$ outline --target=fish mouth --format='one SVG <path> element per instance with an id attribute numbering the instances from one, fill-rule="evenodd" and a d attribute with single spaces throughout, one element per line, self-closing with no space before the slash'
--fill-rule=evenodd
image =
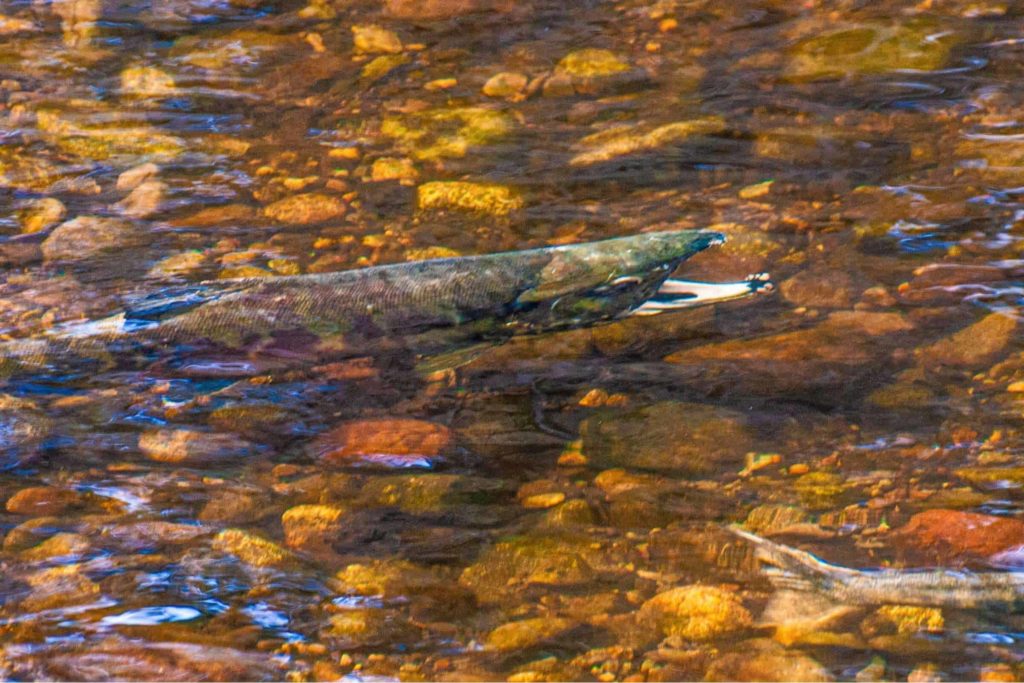
<path id="1" fill-rule="evenodd" d="M 774 291 L 775 286 L 766 272 L 749 275 L 743 280 L 738 282 L 716 283 L 670 279 L 665 280 L 654 295 L 639 306 L 631 310 L 627 315 L 632 316 L 649 316 L 671 311 L 680 310 L 735 300 L 754 295 L 765 295 Z"/>

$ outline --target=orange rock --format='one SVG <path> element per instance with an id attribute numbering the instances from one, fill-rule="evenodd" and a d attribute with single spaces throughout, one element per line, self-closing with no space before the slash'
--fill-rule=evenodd
<path id="1" fill-rule="evenodd" d="M 351 421 L 343 424 L 319 437 L 313 444 L 313 452 L 316 457 L 327 462 L 342 464 L 363 461 L 388 461 L 437 457 L 453 443 L 453 434 L 446 426 L 421 420 L 400 418 L 394 419 L 382 418 Z"/>
<path id="2" fill-rule="evenodd" d="M 79 502 L 79 497 L 77 493 L 70 490 L 53 487 L 29 487 L 18 491 L 6 501 L 6 510 L 11 513 L 22 515 L 37 516 L 49 516 L 58 515 L 69 507 Z"/>
<path id="3" fill-rule="evenodd" d="M 1024 544 L 1024 521 L 1012 518 L 942 509 L 935 509 L 916 514 L 893 535 L 901 544 L 917 550 L 936 554 L 939 560 L 961 559 L 986 557 L 1008 548 Z"/>

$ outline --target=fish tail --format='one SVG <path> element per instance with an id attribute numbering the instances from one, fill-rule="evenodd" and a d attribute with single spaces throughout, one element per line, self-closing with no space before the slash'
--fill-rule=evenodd
<path id="1" fill-rule="evenodd" d="M 74 343 L 55 337 L 11 340 L 0 344 L 0 378 L 9 378 L 16 375 L 58 372 L 63 372 L 77 364 L 89 362 L 89 369 L 100 369 L 109 366 L 109 357 L 101 345 L 90 343 Z"/>
<path id="2" fill-rule="evenodd" d="M 730 532 L 751 543 L 755 549 L 755 557 L 766 565 L 764 572 L 776 588 L 807 592 L 835 592 L 854 571 L 828 563 L 805 551 L 779 544 L 745 530 L 737 525 L 731 525 L 725 528 Z"/>

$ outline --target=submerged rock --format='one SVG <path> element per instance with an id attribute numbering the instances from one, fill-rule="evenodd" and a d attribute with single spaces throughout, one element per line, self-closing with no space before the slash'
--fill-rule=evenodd
<path id="1" fill-rule="evenodd" d="M 753 622 L 752 616 L 743 606 L 736 594 L 713 586 L 691 585 L 672 589 L 658 594 L 643 604 L 638 614 L 638 620 L 652 622 L 665 636 L 678 636 L 688 640 L 711 640 L 749 628 Z"/>
<path id="2" fill-rule="evenodd" d="M 705 681 L 784 681 L 803 682 L 830 681 L 835 680 L 820 663 L 805 653 L 798 650 L 787 650 L 773 643 L 769 644 L 758 640 L 755 646 L 746 648 L 742 651 L 725 654 L 712 662 L 705 675 Z"/>
<path id="3" fill-rule="evenodd" d="M 700 369 L 700 374 L 689 381 L 699 385 L 720 386 L 727 382 L 733 390 L 762 395 L 769 391 L 774 397 L 787 394 L 812 397 L 816 401 L 838 400 L 847 392 L 856 391 L 860 383 L 877 381 L 880 366 L 894 362 L 891 357 L 902 336 L 914 330 L 916 326 L 902 314 L 859 311 L 838 311 L 811 327 L 753 338 L 730 340 L 682 350 L 665 357 L 667 362 Z M 837 391 L 824 392 L 826 388 Z"/>
<path id="4" fill-rule="evenodd" d="M 161 462 L 179 464 L 207 464 L 250 455 L 255 449 L 254 445 L 232 434 L 199 431 L 184 429 L 160 429 L 148 431 L 140 435 L 138 443 L 139 449 L 150 459 Z"/>
<path id="5" fill-rule="evenodd" d="M 402 52 L 403 46 L 401 41 L 397 34 L 378 25 L 355 25 L 351 27 L 354 47 L 357 52 L 395 54 Z"/>
<path id="6" fill-rule="evenodd" d="M 617 126 L 583 138 L 575 147 L 579 150 L 570 160 L 571 166 L 585 166 L 608 161 L 629 155 L 649 152 L 673 145 L 679 144 L 693 137 L 719 133 L 725 129 L 725 121 L 719 117 L 708 117 L 704 118 L 676 122 L 655 127 L 636 125 L 627 125 Z"/>
<path id="7" fill-rule="evenodd" d="M 394 139 L 399 147 L 420 161 L 465 157 L 469 152 L 498 143 L 508 137 L 515 130 L 515 120 L 511 115 L 500 110 L 481 107 L 455 107 L 433 109 L 396 116 L 386 116 L 381 123 L 381 133 L 386 137 Z"/>
<path id="8" fill-rule="evenodd" d="M 267 206 L 263 210 L 264 215 L 272 220 L 294 225 L 309 225 L 329 221 L 343 216 L 347 210 L 347 205 L 340 199 L 332 196 L 319 193 L 308 193 L 291 196 L 277 201 Z"/>
<path id="9" fill-rule="evenodd" d="M 1024 545 L 1024 521 L 1015 518 L 989 515 L 954 510 L 934 509 L 915 514 L 905 524 L 892 534 L 892 539 L 902 547 L 924 553 L 930 558 L 946 563 L 965 560 L 986 558 L 1009 548 Z"/>
<path id="10" fill-rule="evenodd" d="M 521 195 L 515 190 L 507 186 L 459 181 L 438 181 L 422 184 L 417 191 L 417 205 L 420 210 L 441 210 L 446 209 L 501 216 L 507 215 L 523 207 L 524 201 Z"/>
<path id="11" fill-rule="evenodd" d="M 20 608 L 27 611 L 39 611 L 92 602 L 100 597 L 101 589 L 99 585 L 88 577 L 83 571 L 82 564 L 66 564 L 41 570 L 25 578 L 32 590 L 20 603 Z"/>
<path id="12" fill-rule="evenodd" d="M 41 198 L 31 202 L 18 211 L 18 219 L 22 233 L 27 234 L 41 232 L 47 230 L 60 222 L 66 216 L 66 206 L 57 198 Z"/>
<path id="13" fill-rule="evenodd" d="M 178 89 L 172 75 L 160 68 L 149 66 L 135 66 L 124 69 L 120 75 L 121 93 L 141 97 L 171 97 L 178 94 Z"/>
<path id="14" fill-rule="evenodd" d="M 431 459 L 440 456 L 453 444 L 453 434 L 445 425 L 420 420 L 380 418 L 354 421 L 343 424 L 318 437 L 309 448 L 316 458 L 327 463 L 342 465 L 355 463 L 379 461 L 384 462 Z"/>
<path id="15" fill-rule="evenodd" d="M 139 244 L 142 238 L 140 232 L 129 222 L 113 218 L 94 216 L 81 216 L 72 220 L 64 222 L 52 231 L 42 244 L 42 251 L 45 259 L 49 261 L 62 260 L 79 260 L 103 252 Z"/>
<path id="16" fill-rule="evenodd" d="M 708 405 L 676 402 L 663 402 L 634 410 L 623 411 L 616 409 L 604 410 L 586 419 L 580 426 L 584 454 L 593 465 L 601 467 L 620 467 L 659 470 L 676 470 L 694 474 L 704 473 L 721 464 L 741 462 L 744 455 L 756 446 L 742 414 Z"/>
<path id="17" fill-rule="evenodd" d="M 545 95 L 569 94 L 573 93 L 590 95 L 607 94 L 635 88 L 649 80 L 646 71 L 632 66 L 629 62 L 609 50 L 594 48 L 586 48 L 569 53 L 559 61 L 552 76 L 545 88 Z M 564 94 L 555 83 L 563 82 L 568 86 Z"/>
<path id="18" fill-rule="evenodd" d="M 557 617 L 540 617 L 510 622 L 498 627 L 487 635 L 484 642 L 484 649 L 499 652 L 519 652 L 531 649 L 547 641 L 557 639 L 577 624 L 571 620 Z"/>
<path id="19" fill-rule="evenodd" d="M 293 553 L 274 542 L 250 533 L 243 529 L 226 529 L 215 536 L 212 542 L 212 546 L 214 550 L 234 555 L 246 564 L 256 567 L 287 567 L 297 565 L 298 559 Z"/>
<path id="20" fill-rule="evenodd" d="M 75 490 L 49 486 L 38 486 L 21 489 L 9 498 L 5 505 L 7 511 L 14 514 L 41 517 L 48 517 L 61 514 L 69 508 L 81 504 L 81 496 Z"/>
<path id="21" fill-rule="evenodd" d="M 384 0 L 384 11 L 387 15 L 397 19 L 425 21 L 450 19 L 457 17 L 475 13 L 488 12 L 509 12 L 514 6 L 516 0 Z"/>
<path id="22" fill-rule="evenodd" d="M 326 505 L 300 505 L 289 508 L 282 516 L 281 521 L 284 532 L 285 542 L 289 547 L 297 549 L 319 550 L 328 546 L 332 539 L 337 538 L 343 527 L 343 518 L 345 511 L 339 507 Z"/>
<path id="23" fill-rule="evenodd" d="M 116 681 L 123 680 L 202 681 L 279 680 L 287 674 L 285 661 L 268 653 L 248 652 L 204 643 L 196 644 L 147 640 L 144 645 L 115 638 L 107 638 L 90 646 L 54 644 L 47 648 L 26 650 L 15 646 L 5 648 L 0 671 L 6 677 L 40 680 L 89 680 Z"/>
<path id="24" fill-rule="evenodd" d="M 167 185 L 161 181 L 151 180 L 142 183 L 133 189 L 125 199 L 115 205 L 123 215 L 133 218 L 147 218 L 159 212 L 165 200 L 168 189 Z"/>
<path id="25" fill-rule="evenodd" d="M 979 321 L 950 335 L 916 351 L 919 361 L 929 367 L 951 366 L 965 368 L 979 368 L 994 362 L 1017 337 L 1019 324 L 1015 316 L 997 312 L 988 315 Z"/>
<path id="26" fill-rule="evenodd" d="M 501 601 L 510 590 L 529 585 L 570 586 L 587 583 L 595 579 L 595 571 L 588 562 L 580 543 L 566 543 L 561 537 L 519 537 L 497 543 L 482 554 L 478 560 L 463 571 L 459 579 L 461 585 L 473 591 L 481 603 Z"/>
<path id="27" fill-rule="evenodd" d="M 500 72 L 489 78 L 482 88 L 483 94 L 489 97 L 502 98 L 512 98 L 523 92 L 526 88 L 529 81 L 528 77 L 524 74 L 516 72 Z"/>
<path id="28" fill-rule="evenodd" d="M 785 72 L 788 77 L 797 80 L 809 80 L 859 74 L 874 74 L 907 69 L 925 71 L 939 69 L 947 62 L 951 48 L 958 41 L 954 33 L 941 31 L 941 27 L 926 19 L 909 19 L 900 24 L 857 24 L 837 25 L 833 23 L 814 35 L 800 41 L 792 48 Z"/>

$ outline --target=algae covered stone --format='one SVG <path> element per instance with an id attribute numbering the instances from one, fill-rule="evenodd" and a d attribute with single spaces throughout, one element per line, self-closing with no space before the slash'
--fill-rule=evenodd
<path id="1" fill-rule="evenodd" d="M 654 151 L 665 147 L 683 142 L 692 137 L 719 133 L 725 129 L 725 122 L 721 117 L 714 116 L 670 123 L 654 127 L 639 125 L 621 125 L 583 138 L 576 146 L 579 151 L 569 160 L 572 166 L 585 166 L 608 161 L 625 156 Z"/>
<path id="2" fill-rule="evenodd" d="M 372 53 L 397 54 L 403 50 L 402 42 L 396 33 L 377 25 L 355 25 L 351 27 L 354 47 L 357 52 Z"/>
<path id="3" fill-rule="evenodd" d="M 23 234 L 34 233 L 45 231 L 60 222 L 66 214 L 66 207 L 59 199 L 49 197 L 33 200 L 33 201 L 18 211 L 18 220 Z"/>
<path id="4" fill-rule="evenodd" d="M 636 88 L 649 80 L 645 70 L 633 66 L 625 59 L 609 50 L 597 48 L 585 48 L 568 53 L 560 60 L 544 88 L 545 96 L 555 96 L 572 94 L 593 95 L 602 95 Z"/>
<path id="5" fill-rule="evenodd" d="M 309 504 L 290 507 L 282 516 L 281 521 L 287 546 L 298 549 L 317 549 L 325 546 L 341 532 L 343 525 L 342 521 L 345 511 L 337 506 Z"/>
<path id="6" fill-rule="evenodd" d="M 752 616 L 743 605 L 736 594 L 713 586 L 689 585 L 668 590 L 656 595 L 642 605 L 638 616 L 640 620 L 654 623 L 665 636 L 680 636 L 687 640 L 710 640 L 748 628 L 753 622 Z"/>
<path id="7" fill-rule="evenodd" d="M 497 109 L 467 106 L 463 107 L 439 108 L 401 115 L 386 116 L 381 123 L 381 134 L 392 139 L 404 150 L 420 161 L 465 157 L 470 151 L 497 143 L 508 137 L 515 129 L 515 119 L 509 114 Z"/>
<path id="8" fill-rule="evenodd" d="M 482 554 L 478 560 L 463 571 L 459 579 L 461 585 L 473 591 L 481 602 L 497 602 L 509 591 L 521 586 L 537 585 L 558 586 L 574 586 L 592 581 L 597 574 L 586 557 L 589 549 L 579 542 L 573 543 L 562 537 L 528 537 L 524 536 L 505 540 L 497 543 Z"/>
<path id="9" fill-rule="evenodd" d="M 537 646 L 546 641 L 557 638 L 573 627 L 576 623 L 569 619 L 554 617 L 540 617 L 511 622 L 498 627 L 489 633 L 484 642 L 484 649 L 499 652 L 513 652 L 527 650 Z"/>
<path id="10" fill-rule="evenodd" d="M 256 567 L 284 567 L 291 566 L 297 563 L 297 558 L 289 551 L 276 543 L 241 529 L 228 528 L 216 535 L 211 543 L 214 550 L 234 555 L 246 564 Z"/>
<path id="11" fill-rule="evenodd" d="M 600 411 L 586 419 L 581 426 L 584 455 L 595 465 L 601 467 L 621 467 L 657 470 L 676 470 L 693 474 L 705 472 L 719 462 L 741 462 L 746 453 L 755 449 L 755 442 L 742 414 L 708 405 L 667 401 L 632 410 L 609 409 Z"/>
<path id="12" fill-rule="evenodd" d="M 925 19 L 911 19 L 899 24 L 864 23 L 840 25 L 830 24 L 823 30 L 798 42 L 792 49 L 785 72 L 788 77 L 797 80 L 810 80 L 856 74 L 874 74 L 900 70 L 929 71 L 938 69 L 945 65 L 956 39 L 951 32 L 942 32 L 940 27 Z"/>
<path id="13" fill-rule="evenodd" d="M 150 66 L 134 66 L 125 69 L 120 73 L 121 89 L 122 93 L 142 97 L 168 97 L 177 95 L 178 91 L 173 76 L 164 70 Z"/>
<path id="14" fill-rule="evenodd" d="M 446 209 L 500 216 L 505 216 L 523 207 L 525 199 L 515 190 L 509 186 L 459 181 L 436 181 L 421 185 L 417 190 L 417 202 L 419 210 L 441 210 Z"/>
<path id="15" fill-rule="evenodd" d="M 343 216 L 347 210 L 347 205 L 339 198 L 320 193 L 306 193 L 283 198 L 267 206 L 263 210 L 264 215 L 272 220 L 294 225 L 307 225 L 325 222 Z"/>

